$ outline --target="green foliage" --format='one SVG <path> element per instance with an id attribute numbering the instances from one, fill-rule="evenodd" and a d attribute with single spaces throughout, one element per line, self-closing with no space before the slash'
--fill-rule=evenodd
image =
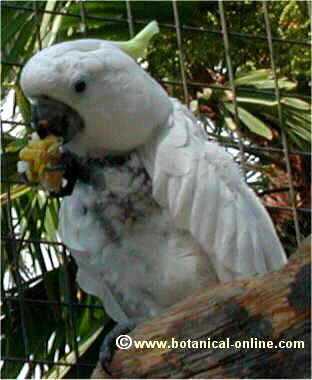
<path id="1" fill-rule="evenodd" d="M 282 112 L 282 120 L 279 119 L 278 110 L 278 101 L 276 98 L 274 90 L 275 84 L 270 70 L 261 69 L 238 75 L 234 81 L 234 85 L 238 88 L 236 97 L 237 107 L 237 116 L 240 123 L 236 121 L 236 113 L 233 92 L 228 90 L 231 83 L 227 82 L 213 89 L 204 89 L 204 93 L 197 93 L 197 99 L 193 103 L 193 110 L 199 111 L 203 105 L 215 108 L 218 114 L 214 116 L 222 126 L 231 130 L 236 131 L 252 140 L 252 135 L 242 128 L 242 125 L 254 134 L 261 136 L 269 140 L 281 141 L 281 128 L 285 131 L 294 149 L 309 150 L 311 139 L 311 125 L 310 120 L 311 108 L 310 104 L 296 97 L 291 97 L 281 96 L 280 105 Z M 296 83 L 284 77 L 277 80 L 278 86 L 280 90 L 285 92 L 294 90 L 296 87 Z"/>
<path id="2" fill-rule="evenodd" d="M 66 296 L 67 292 L 64 288 L 64 276 L 68 277 L 63 266 L 56 269 L 47 271 L 42 280 L 28 285 L 23 284 L 23 297 L 20 301 L 16 300 L 5 300 L 3 307 L 3 328 L 2 351 L 3 355 L 13 358 L 22 358 L 27 356 L 27 352 L 33 356 L 33 360 L 41 360 L 54 362 L 57 356 L 59 361 L 68 361 L 68 351 L 74 355 L 76 346 L 81 356 L 91 349 L 91 344 L 86 345 L 86 341 L 93 343 L 102 329 L 106 321 L 104 312 L 101 308 L 97 309 L 93 307 L 86 308 L 70 306 Z M 4 378 L 16 378 L 23 367 L 23 361 L 6 361 L 2 370 Z M 72 298 L 71 302 L 86 306 L 91 305 L 100 307 L 100 302 L 93 297 L 84 294 L 82 299 Z M 26 335 L 27 347 L 24 346 L 20 330 L 24 324 Z M 55 374 L 60 367 L 50 365 L 50 372 Z M 65 365 L 66 371 L 63 370 L 64 376 L 71 368 Z M 96 355 L 89 361 L 96 362 Z M 73 289 L 72 294 L 78 293 L 77 289 Z M 75 336 L 80 337 L 79 341 L 75 340 Z M 88 368 L 90 376 L 92 368 Z M 96 348 L 99 349 L 99 341 Z M 76 360 L 71 363 L 75 364 Z"/>

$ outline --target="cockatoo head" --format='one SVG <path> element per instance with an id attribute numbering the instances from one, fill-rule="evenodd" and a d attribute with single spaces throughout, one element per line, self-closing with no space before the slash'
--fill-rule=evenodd
<path id="1" fill-rule="evenodd" d="M 130 151 L 148 142 L 158 130 L 167 120 L 171 110 L 171 103 L 168 96 L 159 84 L 144 71 L 136 61 L 115 44 L 107 41 L 86 39 L 60 43 L 45 49 L 33 56 L 24 67 L 21 77 L 21 85 L 24 92 L 31 102 L 33 110 L 33 123 L 40 137 L 52 134 L 63 137 L 67 148 L 78 155 L 96 157 L 108 154 L 118 154 Z"/>

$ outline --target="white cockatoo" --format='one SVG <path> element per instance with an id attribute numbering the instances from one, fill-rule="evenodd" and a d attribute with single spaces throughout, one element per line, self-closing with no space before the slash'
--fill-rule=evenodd
<path id="1" fill-rule="evenodd" d="M 63 199 L 59 217 L 59 230 L 62 240 L 71 251 L 78 265 L 78 282 L 84 290 L 97 296 L 101 299 L 108 314 L 117 322 L 126 322 L 134 318 L 147 318 L 153 316 L 202 287 L 212 287 L 220 282 L 277 270 L 285 264 L 286 257 L 269 216 L 257 197 L 244 181 L 239 169 L 224 149 L 215 143 L 208 142 L 197 121 L 188 109 L 178 101 L 169 97 L 165 91 L 135 60 L 142 48 L 138 43 L 154 34 L 158 25 L 153 21 L 139 36 L 135 42 L 121 43 L 92 39 L 84 39 L 56 44 L 41 51 L 31 58 L 24 68 L 21 77 L 22 89 L 33 105 L 33 121 L 41 138 L 51 133 L 64 139 L 63 151 L 74 157 L 77 179 L 72 194 Z"/>

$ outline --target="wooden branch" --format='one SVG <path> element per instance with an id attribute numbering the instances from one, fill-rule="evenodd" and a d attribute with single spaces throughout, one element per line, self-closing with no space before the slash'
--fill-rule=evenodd
<path id="1" fill-rule="evenodd" d="M 310 345 L 311 287 L 310 256 L 311 246 L 309 238 L 301 247 L 282 270 L 255 277 L 250 279 L 224 283 L 212 289 L 205 289 L 177 304 L 161 315 L 139 326 L 129 335 L 136 341 L 166 341 L 171 345 L 173 337 L 178 342 L 190 340 L 194 345 L 200 341 L 223 341 L 232 343 L 247 341 L 255 346 L 260 341 L 273 341 L 274 348 L 185 348 L 132 348 L 128 350 L 119 350 L 115 353 L 110 369 L 113 377 L 124 378 L 310 378 Z M 304 348 L 278 348 L 279 341 L 304 341 Z M 98 367 L 91 378 L 106 378 L 110 377 Z"/>

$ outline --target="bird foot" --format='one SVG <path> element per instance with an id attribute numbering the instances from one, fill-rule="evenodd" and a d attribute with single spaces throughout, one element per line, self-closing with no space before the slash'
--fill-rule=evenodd
<path id="1" fill-rule="evenodd" d="M 131 343 L 127 346 L 127 341 L 129 344 L 129 341 L 126 336 L 122 336 L 133 330 L 138 324 L 144 320 L 143 318 L 134 318 L 124 322 L 118 323 L 105 337 L 101 346 L 99 359 L 103 369 L 109 374 L 111 374 L 108 368 L 112 360 L 113 355 L 116 349 L 121 348 L 125 349 L 131 347 Z"/>
<path id="2" fill-rule="evenodd" d="M 48 171 L 63 171 L 63 178 L 67 183 L 62 187 L 60 191 L 56 192 L 50 192 L 50 195 L 56 197 L 63 197 L 69 195 L 72 193 L 76 182 L 78 178 L 78 174 L 80 170 L 80 167 L 78 157 L 71 153 L 66 151 L 67 152 L 63 152 L 61 157 L 57 164 L 49 166 Z"/>

